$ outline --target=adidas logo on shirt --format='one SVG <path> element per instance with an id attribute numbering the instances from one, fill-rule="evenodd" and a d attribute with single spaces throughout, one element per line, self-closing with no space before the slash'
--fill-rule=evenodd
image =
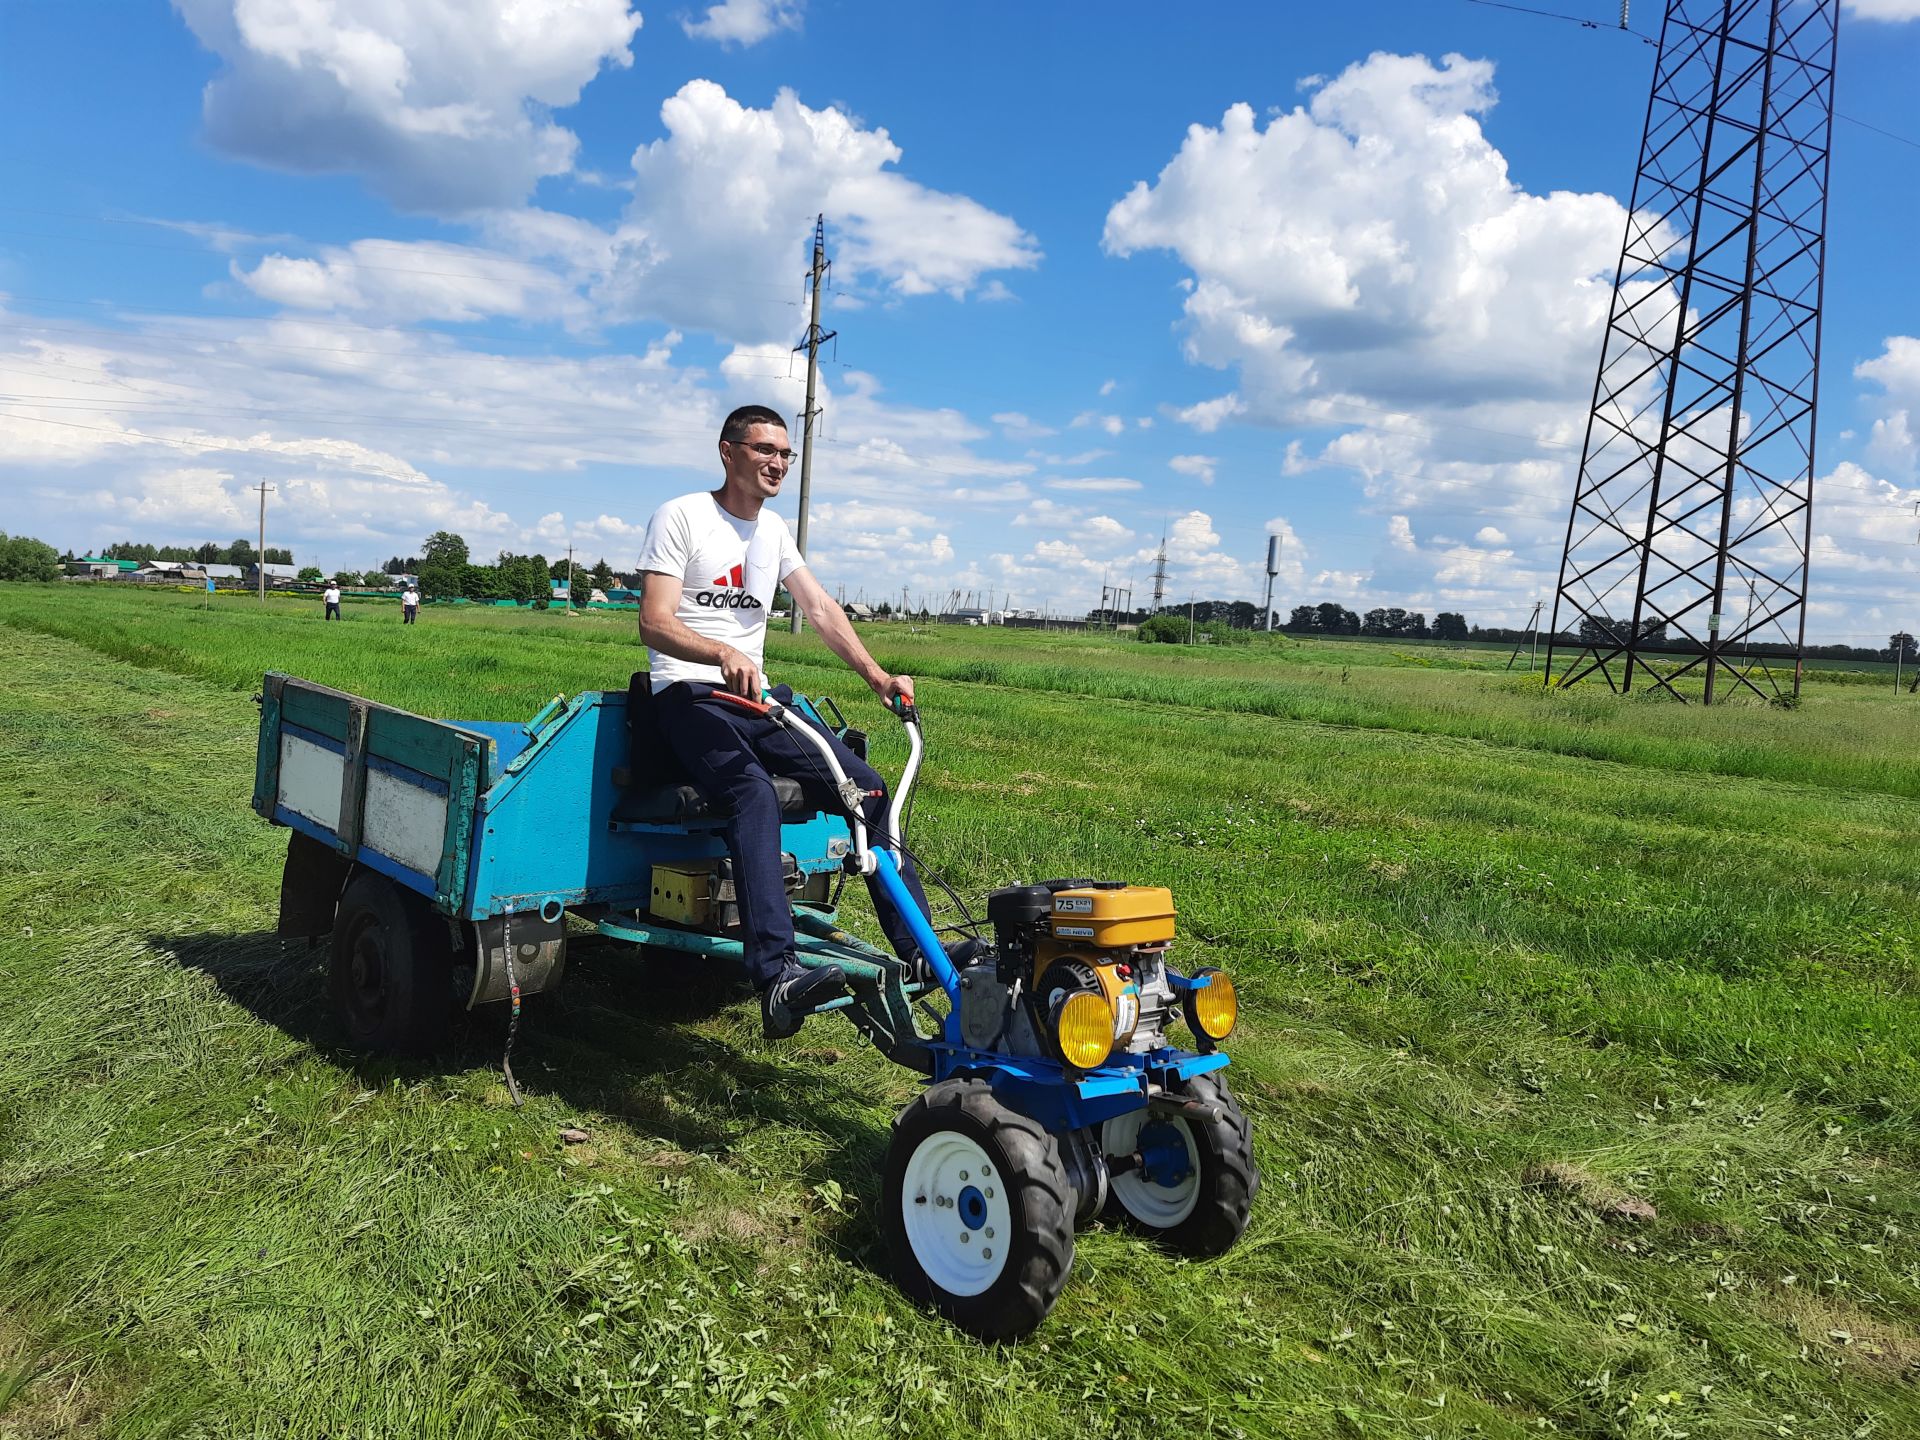
<path id="1" fill-rule="evenodd" d="M 747 609 L 761 609 L 763 604 L 754 597 L 744 592 L 744 564 L 738 564 L 709 583 L 723 594 L 710 591 L 699 591 L 693 597 L 695 604 L 708 608 Z"/>

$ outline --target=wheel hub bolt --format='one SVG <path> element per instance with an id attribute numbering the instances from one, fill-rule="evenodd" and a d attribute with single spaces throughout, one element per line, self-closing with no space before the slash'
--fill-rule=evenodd
<path id="1" fill-rule="evenodd" d="M 991 1259 L 992 1255 L 992 1251 L 990 1247 L 983 1247 L 982 1255 L 984 1259 Z"/>
<path id="2" fill-rule="evenodd" d="M 969 1243 L 970 1239 L 969 1233 L 963 1230 L 960 1235 L 961 1244 Z"/>

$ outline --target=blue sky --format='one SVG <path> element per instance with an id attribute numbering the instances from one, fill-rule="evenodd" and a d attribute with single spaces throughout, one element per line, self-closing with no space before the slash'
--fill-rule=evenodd
<path id="1" fill-rule="evenodd" d="M 448 527 L 484 556 L 503 548 L 631 561 L 653 505 L 714 479 L 713 432 L 727 408 L 754 399 L 796 413 L 809 221 L 824 210 L 834 268 L 809 559 L 828 587 L 871 599 L 973 590 L 1019 606 L 1085 611 L 1107 577 L 1147 596 L 1154 548 L 1168 535 L 1170 596 L 1261 598 L 1266 535 L 1285 537 L 1277 603 L 1397 604 L 1514 625 L 1551 589 L 1655 52 L 1630 36 L 1455 0 L 1347 5 L 900 6 L 770 0 L 665 8 L 606 0 L 180 0 L 176 5 L 0 0 L 0 124 L 11 140 L 0 204 L 0 527 L 79 549 L 122 538 L 184 543 L 254 534 L 253 483 L 273 483 L 268 539 L 325 568 L 369 568 Z M 1842 37 L 1832 198 L 1811 639 L 1877 640 L 1920 623 L 1920 297 L 1909 259 L 1920 208 L 1920 0 L 1849 0 Z M 1613 21 L 1614 0 L 1565 0 L 1545 8 Z M 1635 27 L 1657 29 L 1659 6 L 1634 4 Z"/>

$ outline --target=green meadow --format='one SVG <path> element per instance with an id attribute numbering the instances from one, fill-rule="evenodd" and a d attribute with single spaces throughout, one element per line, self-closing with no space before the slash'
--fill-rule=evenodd
<path id="1" fill-rule="evenodd" d="M 1270 639 L 1223 648 L 1149 647 L 1103 636 L 881 625 L 864 632 L 881 663 L 917 676 L 930 749 L 913 843 L 963 898 L 1042 875 L 1086 873 L 1173 888 L 1185 961 L 1227 967 L 1243 998 L 1230 1079 L 1251 1119 L 1265 1182 L 1244 1242 L 1218 1261 L 1177 1262 L 1106 1226 L 1081 1233 L 1074 1276 L 1048 1324 L 1021 1347 L 984 1347 L 907 1304 L 889 1283 L 876 1188 L 891 1119 L 916 1086 L 828 1017 L 784 1043 L 760 1038 L 757 1007 L 723 975 L 653 970 L 617 945 L 579 941 L 562 990 L 530 1001 L 514 1054 L 527 1104 L 512 1109 L 499 1074 L 503 1016 L 471 1016 L 452 1052 L 425 1063 L 382 1062 L 347 1050 L 326 1009 L 324 953 L 272 937 L 284 837 L 249 811 L 259 674 L 276 668 L 434 716 L 525 719 L 556 694 L 622 686 L 642 660 L 630 615 L 428 607 L 416 628 L 370 603 L 325 626 L 315 604 L 79 587 L 0 587 L 0 1440 L 70 1437 L 1270 1436 L 1905 1437 L 1920 1427 L 1920 702 L 1871 672 L 1812 671 L 1797 709 L 1546 691 L 1502 650 Z M 773 677 L 836 696 L 891 772 L 906 754 L 898 728 L 809 636 L 771 641 Z"/>

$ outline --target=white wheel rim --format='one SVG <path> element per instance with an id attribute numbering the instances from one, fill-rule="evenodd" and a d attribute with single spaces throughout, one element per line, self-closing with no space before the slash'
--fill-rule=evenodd
<path id="1" fill-rule="evenodd" d="M 922 1140 L 907 1161 L 899 1198 L 907 1240 L 917 1262 L 934 1286 L 954 1296 L 976 1296 L 990 1288 L 1003 1272 L 1014 1237 L 1008 1193 L 1008 1179 L 981 1145 L 957 1131 L 938 1131 Z"/>
<path id="2" fill-rule="evenodd" d="M 1111 1177 L 1110 1190 L 1128 1214 L 1141 1223 L 1156 1229 L 1169 1229 L 1188 1219 L 1198 1204 L 1201 1184 L 1199 1151 L 1188 1122 L 1180 1118 L 1150 1121 L 1147 1111 L 1138 1110 L 1105 1122 L 1102 1132 L 1102 1142 L 1106 1155 L 1130 1155 L 1137 1149 L 1140 1133 L 1149 1123 L 1170 1128 L 1182 1139 L 1186 1150 L 1186 1176 L 1170 1186 L 1150 1178 L 1137 1168 Z"/>

